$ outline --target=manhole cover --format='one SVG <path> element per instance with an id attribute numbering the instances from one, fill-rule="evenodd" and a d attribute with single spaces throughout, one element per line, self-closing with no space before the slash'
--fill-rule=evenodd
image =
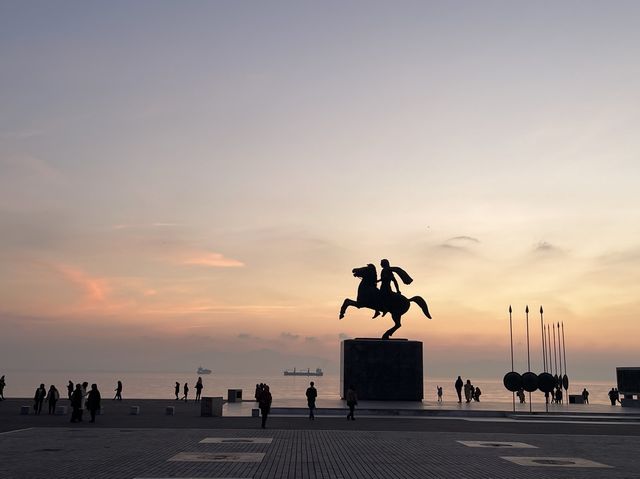
<path id="1" fill-rule="evenodd" d="M 549 465 L 572 465 L 577 464 L 573 461 L 562 460 L 546 459 L 536 459 L 532 460 L 532 462 L 540 464 Z"/>

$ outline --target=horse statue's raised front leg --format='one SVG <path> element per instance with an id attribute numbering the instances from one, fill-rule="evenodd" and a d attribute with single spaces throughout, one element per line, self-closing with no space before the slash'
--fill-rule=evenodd
<path id="1" fill-rule="evenodd" d="M 359 308 L 363 307 L 356 301 L 346 298 L 344 301 L 340 310 L 339 319 L 343 319 L 345 315 L 346 311 L 349 306 L 353 306 Z"/>

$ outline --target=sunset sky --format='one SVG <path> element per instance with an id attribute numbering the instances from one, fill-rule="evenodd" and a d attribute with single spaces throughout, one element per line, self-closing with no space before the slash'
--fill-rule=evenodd
<path id="1" fill-rule="evenodd" d="M 201 363 L 217 371 L 279 371 L 282 367 L 322 366 L 337 372 L 341 338 L 380 336 L 392 323 L 388 317 L 371 320 L 371 310 L 350 310 L 341 322 L 337 314 L 344 297 L 355 298 L 358 284 L 350 269 L 387 258 L 416 280 L 402 292 L 427 298 L 434 320 L 428 321 L 414 304 L 396 336 L 424 341 L 426 374 L 501 377 L 510 368 L 508 306 L 514 305 L 517 370 L 526 368 L 524 308 L 529 303 L 534 369 L 540 370 L 540 304 L 549 322 L 564 322 L 570 376 L 613 380 L 616 366 L 638 366 L 640 320 L 640 3 L 635 1 L 277 2 L 200 1 L 70 2 L 1 1 L 0 6 L 0 369 L 191 370 Z"/>

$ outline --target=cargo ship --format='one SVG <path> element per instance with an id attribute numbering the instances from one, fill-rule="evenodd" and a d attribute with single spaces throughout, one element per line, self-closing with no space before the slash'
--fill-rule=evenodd
<path id="1" fill-rule="evenodd" d="M 306 370 L 297 370 L 295 367 L 292 371 L 288 370 L 283 371 L 284 376 L 323 376 L 323 372 L 321 368 L 316 368 L 316 370 L 312 372 L 309 368 Z"/>

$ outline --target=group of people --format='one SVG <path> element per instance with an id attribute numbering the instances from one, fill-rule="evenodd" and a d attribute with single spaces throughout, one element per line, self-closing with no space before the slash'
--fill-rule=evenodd
<path id="1" fill-rule="evenodd" d="M 92 384 L 89 390 L 89 383 L 85 381 L 74 385 L 73 381 L 70 380 L 67 385 L 67 396 L 71 406 L 72 411 L 71 416 L 71 422 L 83 422 L 83 411 L 86 409 L 90 414 L 90 422 L 94 423 L 97 412 L 101 407 L 101 395 L 96 384 Z M 54 384 L 47 389 L 43 383 L 35 390 L 33 399 L 34 401 L 33 407 L 35 415 L 40 415 L 45 401 L 48 405 L 48 414 L 53 416 L 56 412 L 56 408 L 57 404 L 60 399 L 60 393 Z M 123 387 L 121 381 L 117 381 L 116 393 L 113 399 L 122 400 L 122 393 Z M 0 380 L 0 398 L 4 399 L 3 392 L 5 383 L 4 376 Z"/>
<path id="2" fill-rule="evenodd" d="M 186 403 L 188 400 L 188 396 L 190 389 L 187 382 L 185 382 L 182 388 L 183 395 L 180 397 L 181 386 L 179 382 L 175 382 L 174 392 L 176 400 L 184 400 Z M 202 391 L 204 387 L 203 384 L 202 377 L 198 377 L 196 384 L 194 387 L 196 391 L 195 402 L 200 402 L 201 398 Z"/>
<path id="3" fill-rule="evenodd" d="M 466 403 L 470 403 L 471 401 L 480 402 L 480 397 L 482 393 L 479 387 L 475 387 L 468 378 L 465 384 L 459 375 L 454 384 L 458 398 L 458 403 L 462 403 L 462 393 L 464 389 L 464 394 Z M 439 403 L 441 400 L 442 392 L 438 386 L 438 391 Z"/>
<path id="4" fill-rule="evenodd" d="M 617 388 L 613 388 L 608 392 L 608 396 L 612 406 L 615 406 L 617 402 L 621 402 L 620 399 L 620 394 L 618 389 Z"/>

